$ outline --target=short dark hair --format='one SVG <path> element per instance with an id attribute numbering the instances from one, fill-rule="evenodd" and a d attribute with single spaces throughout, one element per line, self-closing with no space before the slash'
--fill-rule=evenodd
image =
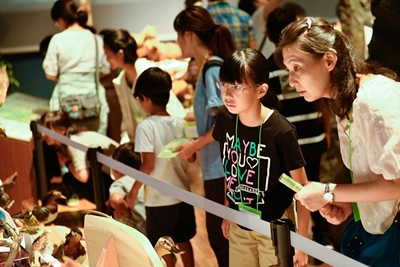
<path id="1" fill-rule="evenodd" d="M 267 29 L 268 38 L 276 45 L 279 43 L 280 35 L 283 29 L 292 22 L 297 20 L 295 19 L 297 19 L 296 15 L 291 9 L 283 7 L 279 7 L 272 11 L 268 16 L 266 25 Z"/>
<path id="2" fill-rule="evenodd" d="M 256 10 L 256 8 L 254 4 L 254 0 L 240 0 L 238 4 L 238 8 L 244 11 L 250 15 L 251 17 Z"/>
<path id="3" fill-rule="evenodd" d="M 154 105 L 167 107 L 166 106 L 169 100 L 170 91 L 172 88 L 172 83 L 171 76 L 165 71 L 157 67 L 151 67 L 142 73 L 138 78 L 136 82 L 134 96 L 136 98 L 140 98 L 143 96 L 150 98 Z"/>
<path id="4" fill-rule="evenodd" d="M 47 36 L 43 39 L 42 40 L 40 43 L 39 47 L 39 51 L 43 56 L 47 53 L 48 47 L 52 37 L 53 37 L 53 35 L 49 35 Z"/>
<path id="5" fill-rule="evenodd" d="M 139 170 L 141 165 L 141 157 L 140 153 L 134 151 L 135 147 L 135 146 L 133 142 L 129 142 L 123 144 L 116 148 L 116 149 L 112 155 L 113 159 L 133 168 Z"/>
<path id="6" fill-rule="evenodd" d="M 296 17 L 301 18 L 302 18 L 308 15 L 306 11 L 302 6 L 297 3 L 293 2 L 288 2 L 284 4 L 283 3 L 283 7 L 291 10 L 295 13 Z"/>

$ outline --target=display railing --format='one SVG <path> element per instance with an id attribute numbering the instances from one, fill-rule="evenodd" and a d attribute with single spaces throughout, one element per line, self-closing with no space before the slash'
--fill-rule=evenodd
<path id="1" fill-rule="evenodd" d="M 92 170 L 95 194 L 95 199 L 96 209 L 103 212 L 105 208 L 104 187 L 101 177 L 101 165 L 105 165 L 139 181 L 163 193 L 174 197 L 193 206 L 240 225 L 271 237 L 271 227 L 270 223 L 250 215 L 244 214 L 220 204 L 214 202 L 203 197 L 159 180 L 121 163 L 103 154 L 99 148 L 89 148 L 73 141 L 62 135 L 58 134 L 32 120 L 31 125 L 35 146 L 35 161 L 37 184 L 39 197 L 43 197 L 47 190 L 47 185 L 42 147 L 42 134 L 48 135 L 62 143 L 88 153 L 88 157 Z M 332 266 L 355 267 L 367 266 L 363 264 L 315 242 L 290 230 L 290 234 L 285 241 L 293 247 L 298 249 Z M 284 236 L 279 235 L 275 238 L 274 243 L 279 243 Z M 272 229 L 278 228 L 278 233 L 281 224 L 278 222 Z"/>

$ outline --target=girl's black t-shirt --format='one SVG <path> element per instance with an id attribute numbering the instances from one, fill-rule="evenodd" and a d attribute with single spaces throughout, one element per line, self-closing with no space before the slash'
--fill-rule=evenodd
<path id="1" fill-rule="evenodd" d="M 289 174 L 289 171 L 303 167 L 305 163 L 298 142 L 295 127 L 281 115 L 278 111 L 274 110 L 267 120 L 262 124 L 260 134 L 260 126 L 254 127 L 247 127 L 237 120 L 237 114 L 231 114 L 224 106 L 219 109 L 213 134 L 213 138 L 219 142 L 221 157 L 226 179 L 227 186 L 226 195 L 231 208 L 238 210 L 238 205 L 241 203 L 261 211 L 261 218 L 266 221 L 270 221 L 281 218 L 285 210 L 290 206 L 294 195 L 293 191 L 278 181 L 282 173 Z"/>

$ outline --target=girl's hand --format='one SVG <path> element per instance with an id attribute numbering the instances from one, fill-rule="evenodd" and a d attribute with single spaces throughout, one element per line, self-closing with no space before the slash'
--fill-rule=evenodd
<path id="1" fill-rule="evenodd" d="M 183 144 L 176 148 L 175 148 L 173 152 L 178 152 L 180 153 L 176 156 L 182 159 L 189 159 L 196 153 L 197 149 L 194 144 L 193 141 L 191 141 Z"/>
<path id="2" fill-rule="evenodd" d="M 224 237 L 229 240 L 229 233 L 230 225 L 230 221 L 229 221 L 225 219 L 224 218 L 221 226 L 223 234 Z"/>
<path id="3" fill-rule="evenodd" d="M 308 255 L 305 253 L 297 249 L 295 249 L 295 256 L 294 254 L 293 259 L 294 267 L 307 267 L 308 265 Z"/>
<path id="4" fill-rule="evenodd" d="M 330 223 L 336 225 L 338 225 L 345 221 L 347 218 L 352 212 L 352 208 L 351 203 L 334 203 L 332 204 L 328 204 L 323 207 L 319 210 L 320 214 Z"/>

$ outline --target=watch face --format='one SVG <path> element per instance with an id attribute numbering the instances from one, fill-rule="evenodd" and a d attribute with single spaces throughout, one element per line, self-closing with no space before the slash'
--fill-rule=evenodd
<path id="1" fill-rule="evenodd" d="M 331 193 L 325 193 L 324 195 L 324 199 L 329 202 L 333 202 L 333 194 Z"/>

